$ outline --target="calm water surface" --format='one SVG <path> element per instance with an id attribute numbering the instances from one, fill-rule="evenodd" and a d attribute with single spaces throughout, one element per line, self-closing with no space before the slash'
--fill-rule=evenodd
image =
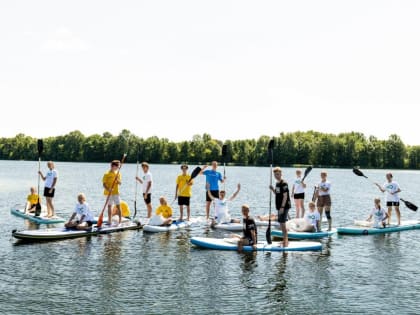
<path id="1" fill-rule="evenodd" d="M 197 249 L 189 243 L 189 237 L 196 236 L 224 237 L 225 233 L 208 229 L 200 223 L 188 230 L 170 233 L 152 234 L 134 231 L 77 239 L 39 243 L 21 243 L 10 237 L 13 229 L 33 229 L 38 227 L 10 214 L 10 207 L 25 200 L 30 186 L 37 185 L 37 162 L 0 161 L 0 207 L 2 214 L 0 221 L 0 309 L 2 314 L 264 314 L 344 314 L 418 314 L 420 310 L 420 231 L 416 230 L 375 236 L 335 236 L 322 241 L 323 252 L 287 253 L 251 253 L 245 254 Z M 92 208 L 97 214 L 103 206 L 101 179 L 109 164 L 69 163 L 55 163 L 60 174 L 55 201 L 58 215 L 67 217 L 72 213 L 78 192 L 85 192 Z M 376 196 L 382 196 L 378 189 L 365 179 L 354 175 L 351 170 L 330 169 L 328 178 L 332 182 L 333 226 L 350 225 L 354 219 L 366 218 Z M 269 168 L 226 167 L 228 194 L 233 192 L 238 182 L 242 183 L 242 189 L 236 200 L 230 204 L 232 214 L 239 216 L 240 205 L 248 202 L 254 215 L 267 213 L 269 203 Z M 179 167 L 175 165 L 151 165 L 154 181 L 153 206 L 155 210 L 160 194 L 172 199 Z M 394 178 L 399 182 L 403 192 L 401 196 L 415 203 L 420 204 L 420 171 L 394 171 Z M 136 164 L 122 167 L 123 184 L 121 188 L 122 199 L 134 208 Z M 204 177 L 199 175 L 193 187 L 192 210 L 194 217 L 202 217 L 204 213 Z M 314 169 L 309 176 L 306 202 L 311 198 L 314 184 L 319 178 L 320 169 Z M 385 171 L 365 170 L 364 174 L 374 181 L 383 182 Z M 418 214 L 402 207 L 403 219 L 419 219 Z M 290 183 L 294 177 L 294 169 L 284 168 L 284 176 Z M 138 213 L 144 217 L 146 210 L 139 196 L 137 202 Z M 259 228 L 260 241 L 264 239 L 265 228 Z M 44 161 L 41 170 L 47 170 Z"/>

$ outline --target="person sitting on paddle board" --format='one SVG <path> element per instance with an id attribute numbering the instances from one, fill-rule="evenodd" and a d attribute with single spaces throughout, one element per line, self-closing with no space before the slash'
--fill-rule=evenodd
<path id="1" fill-rule="evenodd" d="M 288 231 L 305 232 L 318 232 L 318 223 L 320 219 L 320 215 L 318 211 L 316 210 L 316 206 L 314 202 L 310 202 L 308 205 L 309 209 L 310 210 L 306 212 L 304 218 L 296 218 L 289 221 L 286 224 Z"/>
<path id="2" fill-rule="evenodd" d="M 167 203 L 167 201 L 165 197 L 161 196 L 159 199 L 160 205 L 156 210 L 155 215 L 153 215 L 149 221 L 148 225 L 160 226 L 171 225 L 172 221 L 172 213 L 173 215 L 172 209 Z"/>
<path id="3" fill-rule="evenodd" d="M 120 225 L 122 216 L 121 215 L 120 198 L 119 189 L 119 185 L 121 185 L 121 173 L 119 172 L 120 162 L 119 160 L 113 160 L 111 163 L 110 168 L 103 176 L 102 181 L 104 190 L 104 194 L 106 197 L 107 202 L 106 205 L 108 208 L 108 224 L 111 225 L 112 221 L 112 208 L 114 203 L 118 210 L 117 214 L 119 217 L 118 225 L 119 223 Z"/>
<path id="4" fill-rule="evenodd" d="M 120 203 L 121 213 L 122 217 L 126 218 L 130 218 L 131 213 L 130 209 L 128 205 L 125 201 L 121 200 L 120 199 Z M 116 205 L 115 204 L 112 210 L 112 217 L 114 217 L 116 215 L 118 215 L 118 209 Z"/>
<path id="5" fill-rule="evenodd" d="M 226 193 L 223 189 L 219 191 L 219 197 L 215 197 L 211 192 L 209 182 L 206 186 L 207 188 L 207 192 L 210 199 L 214 202 L 215 206 L 215 216 L 212 220 L 211 227 L 217 224 L 230 223 L 240 223 L 240 219 L 232 219 L 229 213 L 228 207 L 228 203 L 235 199 L 239 192 L 241 187 L 240 183 L 237 184 L 237 189 L 230 198 L 226 198 Z"/>
<path id="6" fill-rule="evenodd" d="M 47 211 L 47 217 L 50 218 L 55 216 L 55 211 L 53 203 L 53 198 L 55 194 L 55 188 L 58 178 L 58 173 L 52 161 L 50 161 L 46 163 L 49 170 L 48 170 L 45 177 L 41 171 L 38 172 L 41 177 L 45 182 L 44 187 L 44 196 L 46 197 Z"/>
<path id="7" fill-rule="evenodd" d="M 37 203 L 41 201 L 39 195 L 37 192 L 35 187 L 30 187 L 30 194 L 28 194 L 27 199 L 25 210 L 25 212 L 28 211 L 29 213 L 33 213 L 35 212 Z"/>
<path id="8" fill-rule="evenodd" d="M 217 171 L 217 167 L 218 165 L 217 161 L 212 161 L 212 165 L 211 163 L 212 168 L 211 170 L 207 170 L 205 169 L 209 166 L 205 165 L 204 165 L 200 173 L 206 176 L 206 220 L 210 219 L 209 218 L 210 210 L 210 205 L 212 201 L 209 196 L 207 192 L 208 188 L 207 187 L 207 182 L 210 186 L 209 188 L 211 193 L 215 198 L 219 198 L 219 181 L 224 184 L 225 179 L 220 172 Z"/>
<path id="9" fill-rule="evenodd" d="M 388 208 L 388 215 L 387 224 L 389 225 L 391 220 L 392 208 L 394 206 L 397 217 L 397 224 L 400 225 L 401 223 L 401 217 L 399 207 L 399 203 L 400 199 L 398 193 L 402 191 L 401 190 L 399 185 L 395 180 L 394 182 L 392 173 L 387 173 L 386 175 L 386 179 L 387 181 L 383 184 L 382 188 L 378 183 L 374 183 L 379 189 L 382 193 L 387 192 L 386 199 L 386 204 Z"/>
<path id="10" fill-rule="evenodd" d="M 247 204 L 243 204 L 241 208 L 242 213 L 243 217 L 243 236 L 241 236 L 237 234 L 231 234 L 231 237 L 235 238 L 239 238 L 238 245 L 238 252 L 242 251 L 243 246 L 252 246 L 254 250 L 257 248 L 257 226 L 254 219 L 250 216 L 249 215 L 250 210 L 248 205 Z"/>
<path id="11" fill-rule="evenodd" d="M 86 203 L 86 197 L 84 193 L 79 193 L 77 197 L 78 201 L 72 214 L 69 220 L 65 225 L 66 228 L 75 228 L 79 230 L 86 230 L 90 228 L 94 219 L 89 207 L 88 203 Z M 75 217 L 77 219 L 74 221 Z"/>
<path id="12" fill-rule="evenodd" d="M 181 165 L 182 174 L 178 175 L 176 182 L 175 199 L 178 199 L 178 204 L 180 208 L 180 216 L 179 221 L 183 221 L 183 209 L 185 205 L 187 212 L 187 221 L 191 220 L 190 219 L 190 199 L 192 195 L 192 191 L 191 187 L 193 184 L 193 180 L 191 180 L 191 175 L 187 173 L 188 169 L 188 165 L 185 164 Z"/>
<path id="13" fill-rule="evenodd" d="M 370 221 L 373 216 L 374 220 L 373 227 L 376 228 L 385 228 L 386 226 L 386 220 L 388 216 L 387 212 L 382 208 L 380 202 L 380 198 L 375 198 L 374 201 L 374 207 L 371 212 L 369 216 L 366 220 L 366 221 Z"/>
<path id="14" fill-rule="evenodd" d="M 282 171 L 280 167 L 276 167 L 273 169 L 273 173 L 276 180 L 276 186 L 274 187 L 270 184 L 269 188 L 275 195 L 275 201 L 277 212 L 277 218 L 281 228 L 283 235 L 283 247 L 288 247 L 288 240 L 286 222 L 288 218 L 288 212 L 291 206 L 288 183 L 282 179 Z"/>
<path id="15" fill-rule="evenodd" d="M 144 174 L 141 178 L 137 176 L 136 175 L 136 180 L 142 184 L 143 198 L 146 205 L 147 211 L 147 218 L 150 218 L 152 214 L 152 207 L 151 198 L 153 183 L 152 174 L 149 169 L 150 168 L 148 163 L 146 162 L 142 162 L 141 165 Z"/>

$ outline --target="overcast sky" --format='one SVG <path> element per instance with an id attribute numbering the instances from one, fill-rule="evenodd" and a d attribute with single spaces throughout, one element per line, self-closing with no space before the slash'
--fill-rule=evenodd
<path id="1" fill-rule="evenodd" d="M 0 137 L 12 137 L 19 133 L 37 137 L 57 136 L 78 129 L 86 135 L 108 131 L 116 135 L 124 128 L 141 137 L 157 136 L 176 141 L 191 139 L 193 135 L 207 133 L 220 140 L 254 138 L 264 135 L 274 136 L 282 132 L 314 130 L 331 133 L 357 131 L 383 139 L 394 133 L 398 134 L 406 144 L 420 144 L 419 116 L 413 113 L 420 103 L 420 1 L 278 1 L 198 1 L 157 1 L 52 1 L 0 1 L 0 102 L 2 110 L 0 129 Z"/>

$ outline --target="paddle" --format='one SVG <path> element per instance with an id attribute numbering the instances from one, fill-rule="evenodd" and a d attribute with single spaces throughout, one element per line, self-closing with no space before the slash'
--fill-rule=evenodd
<path id="1" fill-rule="evenodd" d="M 39 194 L 40 196 L 40 173 L 39 175 L 40 169 L 41 155 L 43 151 L 43 141 L 42 139 L 38 139 L 37 143 L 38 155 L 38 201 L 36 205 L 35 214 L 35 216 L 39 216 L 41 212 L 41 208 L 40 199 Z"/>
<path id="2" fill-rule="evenodd" d="M 304 174 L 303 178 L 301 182 L 303 182 L 307 176 L 311 171 L 312 170 L 312 166 L 310 166 L 306 168 Z"/>
<path id="3" fill-rule="evenodd" d="M 109 201 L 111 194 L 110 192 L 107 196 L 105 203 L 101 212 L 98 219 L 97 224 L 97 228 L 99 228 L 102 226 L 103 220 L 104 211 Z M 122 166 L 127 155 L 126 153 L 125 153 L 122 158 L 116 175 L 110 189 L 112 191 L 117 181 L 120 170 Z M 111 222 L 108 223 L 111 224 Z"/>
<path id="4" fill-rule="evenodd" d="M 134 210 L 133 221 L 136 216 L 137 210 L 137 198 L 138 186 L 138 182 L 139 181 L 135 180 L 135 191 L 134 206 Z M 139 165 L 139 149 L 138 147 L 137 154 L 136 172 L 136 179 L 138 175 Z"/>
<path id="5" fill-rule="evenodd" d="M 418 207 L 412 203 L 401 198 L 400 199 L 410 210 L 417 211 Z M 357 168 L 353 168 L 353 173 L 359 176 L 367 178 L 370 182 L 376 185 L 378 185 L 379 184 L 375 183 L 368 178 L 368 177 L 364 175 L 362 171 L 359 171 L 361 170 Z"/>
<path id="6" fill-rule="evenodd" d="M 272 196 L 272 192 L 270 188 L 269 208 L 269 221 L 268 226 L 266 232 L 266 239 L 268 244 L 272 244 L 271 235 L 271 212 Z M 272 173 L 273 155 L 274 139 L 271 139 L 268 145 L 268 153 L 271 159 L 270 162 L 270 187 L 272 184 Z"/>
<path id="7" fill-rule="evenodd" d="M 223 169 L 223 181 L 224 179 L 223 183 L 224 187 L 223 185 L 223 190 L 226 190 L 225 177 L 226 177 L 225 173 L 226 175 L 225 168 L 225 160 L 227 153 L 227 146 L 225 143 L 222 147 L 222 156 L 224 168 Z"/>

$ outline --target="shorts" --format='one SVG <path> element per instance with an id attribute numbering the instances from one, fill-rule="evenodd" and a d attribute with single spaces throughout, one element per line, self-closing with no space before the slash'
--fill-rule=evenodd
<path id="1" fill-rule="evenodd" d="M 305 197 L 305 193 L 297 193 L 299 194 L 294 194 L 294 199 L 304 199 Z"/>
<path id="2" fill-rule="evenodd" d="M 178 205 L 182 205 L 189 206 L 190 204 L 190 197 L 182 196 L 178 196 Z"/>
<path id="3" fill-rule="evenodd" d="M 92 221 L 87 221 L 79 222 L 81 221 L 76 221 L 76 222 L 78 225 L 82 223 L 87 223 L 87 227 L 88 225 L 89 227 L 93 225 Z"/>
<path id="4" fill-rule="evenodd" d="M 389 207 L 395 206 L 398 207 L 399 206 L 399 202 L 397 202 L 387 201 L 386 206 Z"/>
<path id="5" fill-rule="evenodd" d="M 219 190 L 210 190 L 211 194 L 214 198 L 219 198 Z M 206 192 L 206 201 L 208 202 L 212 201 L 208 195 L 207 190 Z"/>
<path id="6" fill-rule="evenodd" d="M 53 198 L 55 193 L 55 188 L 53 188 L 51 193 L 50 194 L 50 189 L 52 188 L 44 187 L 44 196 L 47 197 Z"/>
<path id="7" fill-rule="evenodd" d="M 144 197 L 144 201 L 146 205 L 150 204 L 151 202 L 151 193 L 148 193 L 146 197 L 145 199 Z"/>
<path id="8" fill-rule="evenodd" d="M 318 196 L 317 203 L 317 207 L 330 207 L 331 205 L 331 199 L 330 195 L 321 195 L 323 196 Z"/>
<path id="9" fill-rule="evenodd" d="M 288 208 L 284 208 L 283 213 L 280 213 L 280 210 L 276 210 L 278 211 L 277 221 L 280 223 L 285 223 L 287 221 L 288 217 L 288 213 L 289 209 Z"/>
<path id="10" fill-rule="evenodd" d="M 109 195 L 109 199 L 107 195 L 108 200 L 106 204 L 106 206 L 111 206 L 115 204 L 116 205 L 120 205 L 120 196 L 118 195 Z"/>

